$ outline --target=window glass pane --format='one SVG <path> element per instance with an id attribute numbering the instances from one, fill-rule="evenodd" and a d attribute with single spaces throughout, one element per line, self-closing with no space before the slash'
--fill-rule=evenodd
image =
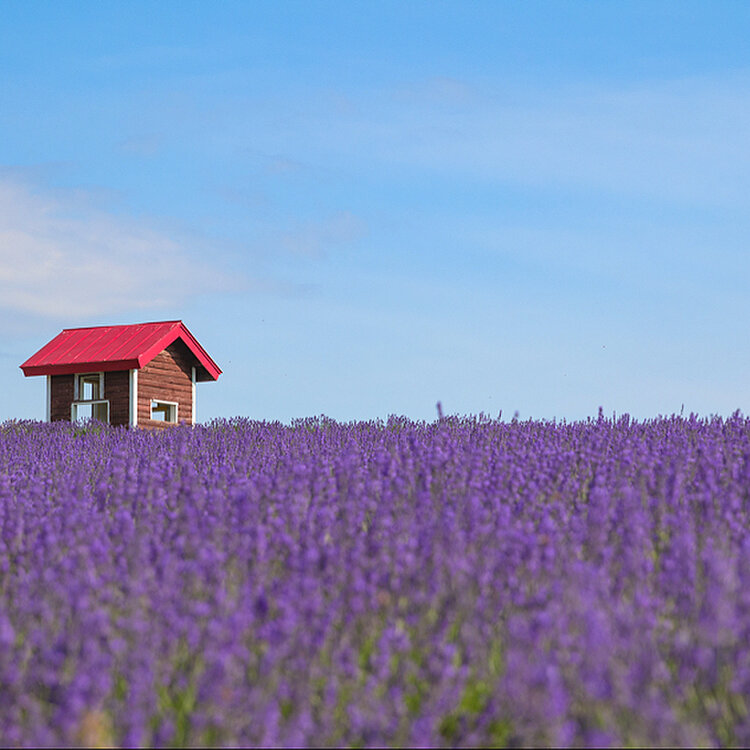
<path id="1" fill-rule="evenodd" d="M 108 422 L 108 405 L 105 401 L 104 403 L 93 404 L 91 407 L 92 413 L 92 418 L 104 422 Z"/>
<path id="2" fill-rule="evenodd" d="M 109 421 L 109 402 L 105 401 L 99 403 L 77 403 L 73 405 L 73 421 L 80 422 L 92 419 L 108 423 Z"/>
<path id="3" fill-rule="evenodd" d="M 85 375 L 79 377 L 79 400 L 95 400 L 102 397 L 99 386 L 100 385 L 99 374 L 95 375 Z"/>
<path id="4" fill-rule="evenodd" d="M 76 404 L 75 407 L 75 412 L 74 417 L 75 421 L 82 421 L 87 420 L 92 418 L 92 404 Z"/>
<path id="5" fill-rule="evenodd" d="M 151 401 L 151 419 L 157 421 L 162 421 L 174 423 L 177 421 L 176 416 L 176 405 L 157 401 Z"/>

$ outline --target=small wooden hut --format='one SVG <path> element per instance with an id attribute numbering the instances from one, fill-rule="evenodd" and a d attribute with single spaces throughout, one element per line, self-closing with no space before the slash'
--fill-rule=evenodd
<path id="1" fill-rule="evenodd" d="M 65 329 L 20 366 L 26 376 L 46 375 L 47 379 L 46 400 L 46 421 L 75 421 L 92 418 L 114 425 L 155 428 L 181 423 L 195 424 L 195 388 L 197 382 L 218 380 L 220 369 L 181 321 L 163 321 L 138 324 Z"/>

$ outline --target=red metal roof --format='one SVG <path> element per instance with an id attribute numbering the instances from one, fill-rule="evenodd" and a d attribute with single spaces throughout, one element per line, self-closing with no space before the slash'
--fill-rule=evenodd
<path id="1" fill-rule="evenodd" d="M 197 380 L 217 380 L 222 371 L 180 320 L 136 324 L 65 329 L 20 366 L 26 376 L 79 373 L 83 372 L 140 369 L 178 338 L 184 342 L 200 363 L 196 376 Z"/>

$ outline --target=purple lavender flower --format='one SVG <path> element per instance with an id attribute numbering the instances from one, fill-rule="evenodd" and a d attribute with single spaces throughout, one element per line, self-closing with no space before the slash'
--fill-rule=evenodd
<path id="1" fill-rule="evenodd" d="M 573 424 L 444 416 L 430 424 L 405 419 L 339 424 L 323 417 L 297 420 L 292 426 L 238 419 L 151 434 L 120 429 L 82 430 L 63 424 L 5 423 L 0 428 L 0 738 L 6 745 L 421 745 L 747 745 L 750 741 L 750 492 L 750 422 L 738 413 L 727 420 L 671 417 L 643 421 L 599 418 Z"/>

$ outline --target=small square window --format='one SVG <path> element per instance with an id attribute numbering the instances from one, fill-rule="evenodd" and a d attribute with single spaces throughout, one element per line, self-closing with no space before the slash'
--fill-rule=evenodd
<path id="1" fill-rule="evenodd" d="M 151 419 L 155 421 L 162 421 L 168 423 L 177 423 L 177 416 L 178 404 L 174 402 L 169 402 L 153 400 L 151 402 Z"/>
<path id="2" fill-rule="evenodd" d="M 103 373 L 95 373 L 91 374 L 77 375 L 77 401 L 93 401 L 103 399 Z"/>

